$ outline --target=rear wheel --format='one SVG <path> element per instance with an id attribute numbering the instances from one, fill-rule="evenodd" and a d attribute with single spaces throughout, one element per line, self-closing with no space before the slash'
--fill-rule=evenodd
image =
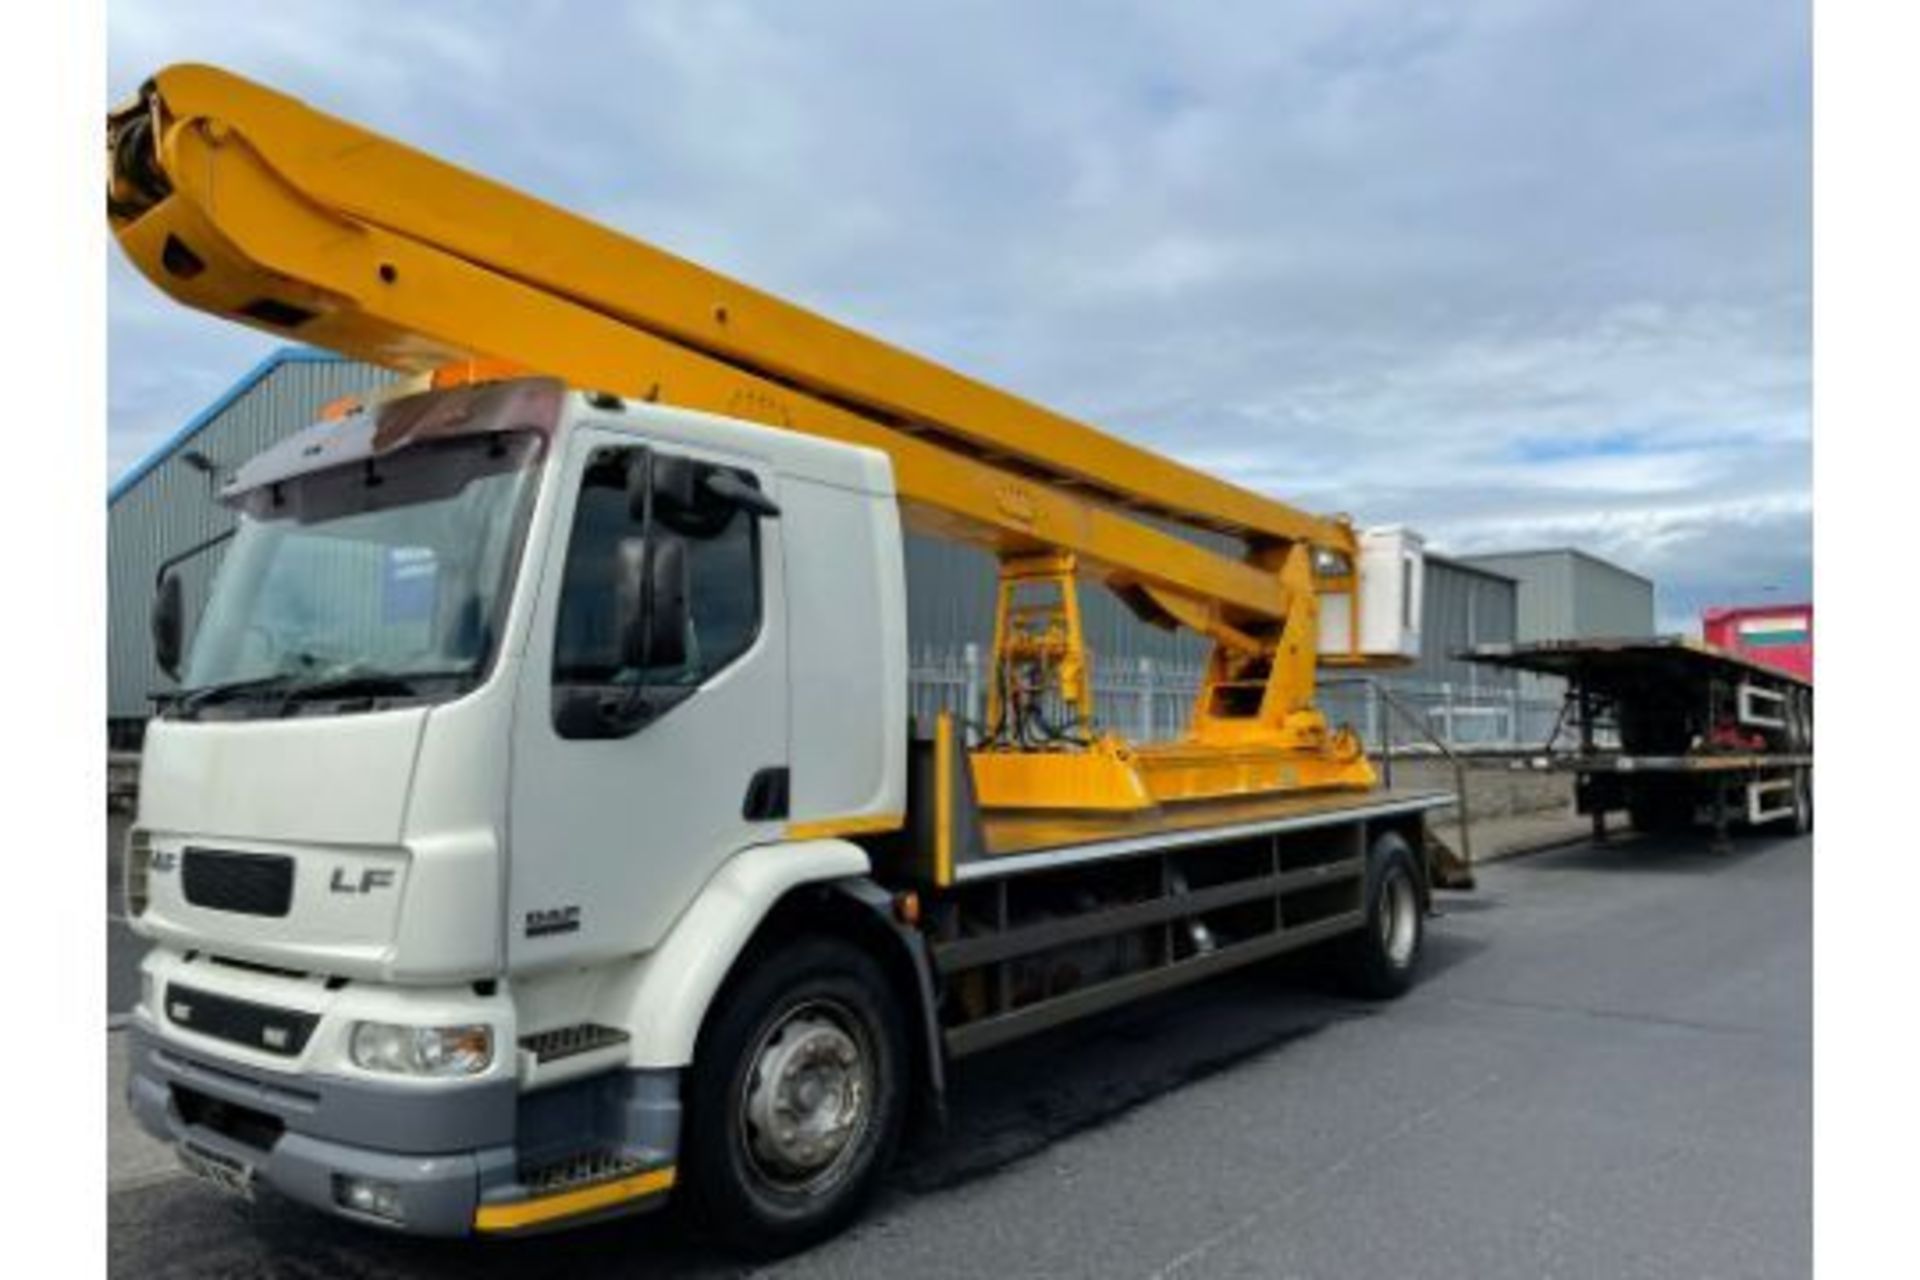
<path id="1" fill-rule="evenodd" d="M 1404 838 L 1391 831 L 1377 836 L 1369 853 L 1364 899 L 1364 925 L 1341 940 L 1336 951 L 1339 978 L 1344 988 L 1368 999 L 1386 999 L 1400 996 L 1412 985 L 1421 957 L 1424 940 L 1424 905 L 1415 857 Z"/>
<path id="2" fill-rule="evenodd" d="M 1792 821 L 1794 833 L 1799 836 L 1807 834 L 1812 830 L 1813 822 L 1812 789 L 1809 770 L 1805 768 L 1795 769 L 1793 791 L 1793 812 Z"/>
<path id="3" fill-rule="evenodd" d="M 724 992 L 702 1036 L 689 1085 L 682 1151 L 683 1192 L 696 1224 L 723 1246 L 754 1257 L 778 1256 L 813 1244 L 847 1225 L 867 1203 L 892 1155 L 904 1124 L 907 1052 L 897 1000 L 881 967 L 864 950 L 836 940 L 809 936 L 763 956 Z"/>

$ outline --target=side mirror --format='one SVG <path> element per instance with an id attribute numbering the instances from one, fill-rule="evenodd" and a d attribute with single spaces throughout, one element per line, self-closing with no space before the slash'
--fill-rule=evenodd
<path id="1" fill-rule="evenodd" d="M 780 507 L 755 484 L 733 472 L 722 468 L 713 468 L 705 477 L 704 488 L 731 508 L 741 509 L 756 517 L 765 518 L 779 518 Z"/>
<path id="2" fill-rule="evenodd" d="M 182 586 L 178 574 L 168 569 L 158 580 L 150 616 L 150 623 L 153 651 L 157 665 L 171 678 L 177 681 L 182 654 L 183 610 Z"/>
<path id="3" fill-rule="evenodd" d="M 656 534 L 650 556 L 646 539 L 623 538 L 617 548 L 616 585 L 616 624 L 623 666 L 640 668 L 675 667 L 686 662 L 686 633 L 689 621 L 688 572 L 685 543 L 678 538 Z"/>
<path id="4" fill-rule="evenodd" d="M 628 467 L 626 482 L 630 516 L 636 523 L 647 521 L 649 512 L 670 527 L 695 537 L 706 536 L 722 527 L 736 509 L 759 518 L 778 518 L 781 509 L 751 478 L 721 466 L 670 454 L 636 452 Z"/>

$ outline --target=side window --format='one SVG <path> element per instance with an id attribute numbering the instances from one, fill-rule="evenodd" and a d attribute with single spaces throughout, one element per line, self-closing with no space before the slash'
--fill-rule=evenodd
<path id="1" fill-rule="evenodd" d="M 614 692 L 639 686 L 690 691 L 743 654 L 758 634 L 762 612 L 758 521 L 750 512 L 701 496 L 692 508 L 669 515 L 663 507 L 650 532 L 631 508 L 627 484 L 637 450 L 608 450 L 595 457 L 583 477 L 568 543 L 558 610 L 553 676 L 557 703 L 562 690 Z M 644 669 L 623 664 L 616 612 L 623 541 L 677 539 L 684 547 L 687 566 L 687 617 L 683 662 Z"/>

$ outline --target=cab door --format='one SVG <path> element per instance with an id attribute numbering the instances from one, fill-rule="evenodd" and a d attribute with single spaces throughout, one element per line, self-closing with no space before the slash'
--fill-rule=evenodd
<path id="1" fill-rule="evenodd" d="M 784 828 L 788 757 L 787 658 L 780 522 L 715 496 L 712 473 L 719 468 L 778 503 L 774 473 L 757 460 L 639 442 L 625 434 L 583 427 L 572 438 L 517 695 L 509 811 L 508 963 L 515 970 L 630 953 L 652 947 L 719 864 L 743 847 L 779 838 Z M 630 573 L 636 544 L 677 538 L 684 563 L 685 641 L 665 661 L 637 662 L 619 634 L 621 574 Z M 632 501 L 635 476 L 673 471 L 682 482 L 677 517 Z"/>

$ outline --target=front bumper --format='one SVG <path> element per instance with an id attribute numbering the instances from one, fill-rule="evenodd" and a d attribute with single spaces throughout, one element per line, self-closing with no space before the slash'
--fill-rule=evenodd
<path id="1" fill-rule="evenodd" d="M 128 1103 L 142 1126 L 160 1139 L 248 1169 L 262 1182 L 295 1200 L 348 1219 L 417 1235 L 454 1236 L 483 1231 L 521 1231 L 656 1206 L 671 1186 L 678 1115 L 677 1081 L 636 1079 L 641 1073 L 622 1073 L 522 1098 L 512 1077 L 426 1090 L 306 1074 L 277 1073 L 229 1062 L 171 1042 L 137 1017 L 128 1029 Z M 644 1166 L 615 1181 L 544 1194 L 531 1193 L 522 1183 L 528 1154 L 578 1139 L 573 1117 L 608 1110 L 592 1104 L 601 1097 L 637 1095 L 646 1105 L 625 1104 L 652 1131 Z M 400 1210 L 398 1221 L 353 1209 L 342 1202 L 341 1185 L 347 1179 L 371 1180 L 389 1186 Z"/>

